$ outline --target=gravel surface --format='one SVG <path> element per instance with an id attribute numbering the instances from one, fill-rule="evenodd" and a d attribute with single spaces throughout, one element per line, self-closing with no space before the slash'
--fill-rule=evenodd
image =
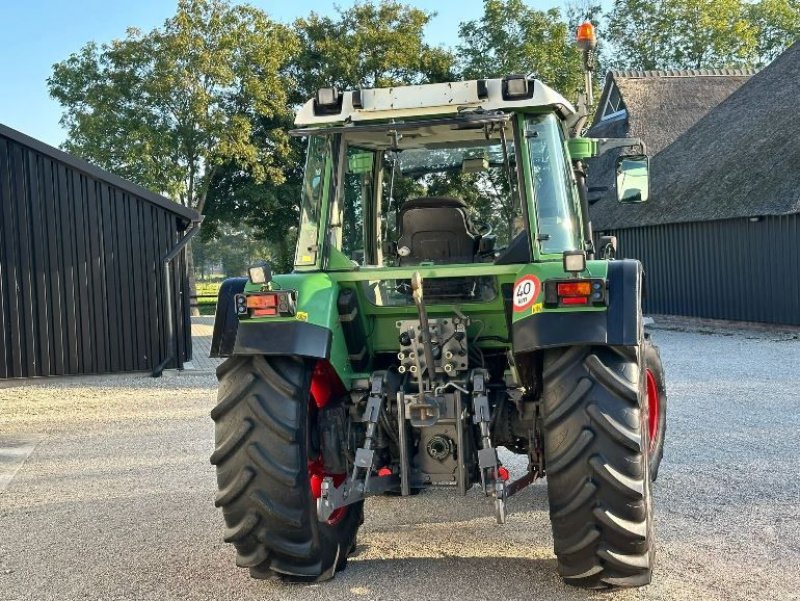
<path id="1" fill-rule="evenodd" d="M 71 379 L 0 388 L 0 481 L 5 473 L 6 489 L 0 488 L 0 596 L 1 600 L 142 599 L 304 599 L 559 599 L 800 599 L 800 459 L 798 455 L 800 342 L 778 333 L 735 331 L 714 335 L 675 331 L 655 332 L 666 364 L 670 406 L 665 458 L 656 487 L 657 569 L 653 584 L 643 589 L 593 593 L 567 587 L 556 577 L 544 483 L 537 483 L 511 500 L 509 523 L 496 527 L 491 503 L 473 491 L 462 499 L 437 490 L 410 499 L 370 498 L 356 556 L 333 582 L 308 586 L 252 580 L 233 564 L 233 548 L 222 542 L 222 516 L 213 506 L 216 479 L 208 461 L 214 436 L 208 413 L 214 402 L 215 380 L 209 373 L 158 379 L 136 376 Z"/>

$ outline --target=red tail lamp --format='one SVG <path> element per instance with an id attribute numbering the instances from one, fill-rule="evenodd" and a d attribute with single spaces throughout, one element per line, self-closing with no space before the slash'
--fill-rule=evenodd
<path id="1" fill-rule="evenodd" d="M 291 316 L 295 315 L 295 297 L 293 291 L 273 291 L 271 292 L 262 292 L 239 294 L 235 296 L 236 309 L 237 313 L 241 318 L 254 317 L 277 316 Z"/>
<path id="2" fill-rule="evenodd" d="M 589 297 L 583 297 L 576 296 L 572 297 L 560 298 L 560 304 L 563 305 L 568 306 L 583 305 L 587 305 L 589 301 Z"/>
<path id="3" fill-rule="evenodd" d="M 559 282 L 557 285 L 557 292 L 559 297 L 588 297 L 591 293 L 591 282 L 587 281 L 576 281 L 574 282 Z"/>
<path id="4" fill-rule="evenodd" d="M 549 280 L 544 283 L 545 297 L 544 304 L 549 308 L 586 306 L 605 306 L 607 302 L 607 286 L 604 279 L 590 279 Z"/>

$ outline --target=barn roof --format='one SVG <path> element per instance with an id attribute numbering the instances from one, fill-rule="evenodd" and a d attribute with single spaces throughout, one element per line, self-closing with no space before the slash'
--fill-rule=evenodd
<path id="1" fill-rule="evenodd" d="M 729 69 L 705 70 L 610 71 L 607 75 L 594 122 L 587 135 L 593 137 L 638 137 L 645 141 L 649 157 L 655 156 L 748 80 L 755 72 L 751 70 Z M 609 190 L 601 195 L 601 200 L 593 204 L 590 211 L 594 227 L 608 228 L 615 226 L 619 219 L 624 219 L 626 214 L 620 212 L 614 193 L 614 163 L 619 151 L 607 153 L 588 162 L 590 186 L 605 186 Z M 620 109 L 607 119 L 609 96 L 617 94 L 621 99 Z"/>
<path id="2" fill-rule="evenodd" d="M 651 163 L 651 201 L 641 205 L 621 205 L 605 197 L 591 208 L 594 225 L 597 230 L 659 224 L 800 213 L 800 189 L 795 176 L 800 170 L 800 148 L 797 143 L 800 126 L 797 120 L 797 82 L 800 78 L 800 43 L 795 43 L 767 67 L 747 81 L 660 152 L 655 153 Z"/>
<path id="3" fill-rule="evenodd" d="M 650 154 L 655 155 L 688 129 L 711 109 L 719 104 L 754 74 L 753 70 L 727 69 L 708 70 L 609 71 L 598 107 L 603 107 L 609 94 L 616 87 L 627 111 L 627 132 L 630 137 L 642 137 L 646 142 Z M 606 126 L 601 120 L 602 112 L 598 111 L 592 130 Z"/>
<path id="4" fill-rule="evenodd" d="M 177 215 L 183 217 L 188 221 L 195 221 L 199 219 L 199 215 L 193 210 L 131 182 L 102 169 L 88 162 L 42 142 L 14 129 L 0 124 L 0 137 L 4 137 L 63 164 L 131 194 L 146 201 L 168 210 Z"/>

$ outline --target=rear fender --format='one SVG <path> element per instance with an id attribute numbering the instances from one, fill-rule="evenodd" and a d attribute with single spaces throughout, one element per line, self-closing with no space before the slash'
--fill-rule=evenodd
<path id="1" fill-rule="evenodd" d="M 234 295 L 243 292 L 248 278 L 241 277 L 226 279 L 219 288 L 210 353 L 211 358 L 229 357 L 233 352 L 239 321 L 235 312 Z"/>
<path id="2" fill-rule="evenodd" d="M 640 261 L 626 259 L 608 262 L 607 282 L 608 290 L 608 307 L 607 311 L 538 312 L 513 323 L 513 347 L 515 354 L 562 346 L 589 345 L 639 346 L 643 335 L 641 302 L 643 291 L 643 271 Z"/>
<path id="3" fill-rule="evenodd" d="M 344 336 L 337 309 L 339 286 L 326 273 L 298 273 L 273 276 L 273 284 L 281 290 L 297 290 L 296 313 L 294 317 L 243 319 L 239 320 L 234 314 L 232 324 L 225 320 L 227 327 L 220 324 L 220 337 L 226 344 L 220 344 L 215 356 L 246 355 L 284 356 L 291 355 L 327 361 L 345 386 L 349 384 L 352 372 Z M 238 289 L 233 289 L 225 300 L 227 312 L 234 313 L 233 294 L 257 290 L 259 286 L 247 285 L 247 278 L 236 278 L 245 284 L 238 284 Z M 217 322 L 221 321 L 219 304 Z M 220 290 L 220 303 L 224 302 Z M 215 322 L 215 337 L 217 327 Z"/>

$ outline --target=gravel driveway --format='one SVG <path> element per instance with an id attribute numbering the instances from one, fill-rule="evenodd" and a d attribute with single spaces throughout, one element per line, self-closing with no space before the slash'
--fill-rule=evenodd
<path id="1" fill-rule="evenodd" d="M 307 586 L 249 580 L 246 571 L 234 568 L 232 548 L 222 542 L 222 517 L 213 506 L 215 479 L 209 460 L 213 437 L 209 411 L 215 399 L 215 379 L 210 375 L 184 375 L 158 380 L 140 376 L 69 379 L 0 389 L 0 596 L 1 600 L 134 599 L 303 599 L 523 599 L 527 600 L 618 599 L 800 599 L 800 372 L 800 342 L 778 333 L 737 331 L 719 335 L 658 330 L 655 334 L 666 364 L 670 401 L 666 454 L 656 487 L 658 556 L 654 583 L 645 589 L 592 593 L 564 586 L 556 576 L 544 483 L 538 483 L 510 501 L 511 516 L 506 527 L 495 526 L 491 503 L 473 491 L 462 499 L 437 490 L 409 499 L 377 498 L 367 501 L 365 522 L 359 537 L 359 553 L 333 582 Z"/>

